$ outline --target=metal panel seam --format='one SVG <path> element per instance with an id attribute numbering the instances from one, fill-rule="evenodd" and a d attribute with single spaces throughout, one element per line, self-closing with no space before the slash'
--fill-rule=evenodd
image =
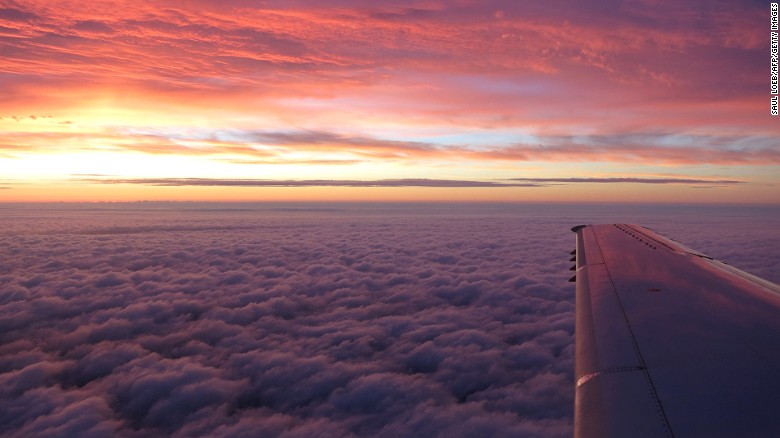
<path id="1" fill-rule="evenodd" d="M 599 376 L 607 374 L 644 370 L 644 366 L 629 366 L 627 367 L 618 367 L 602 369 L 588 374 L 586 374 L 577 379 L 576 386 L 578 388 L 592 379 Z"/>
<path id="2" fill-rule="evenodd" d="M 594 230 L 594 237 L 597 248 L 604 262 L 604 266 L 617 299 L 617 302 L 624 317 L 624 321 L 636 353 L 642 371 L 645 376 L 650 391 L 650 395 L 654 402 L 661 420 L 661 425 L 667 431 L 669 438 L 674 438 L 668 419 L 658 396 L 656 389 L 645 363 L 629 321 L 619 294 L 613 280 L 608 264 L 601 249 L 598 233 Z"/>

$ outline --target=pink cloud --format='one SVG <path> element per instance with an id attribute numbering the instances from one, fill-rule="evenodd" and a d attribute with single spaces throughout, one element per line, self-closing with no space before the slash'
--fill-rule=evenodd
<path id="1" fill-rule="evenodd" d="M 763 47 L 764 9 L 736 2 L 589 2 L 558 1 L 542 3 L 452 1 L 400 2 L 379 5 L 347 1 L 281 3 L 184 1 L 162 6 L 153 2 L 95 1 L 86 9 L 37 0 L 5 3 L 0 14 L 0 41 L 5 55 L 0 65 L 5 84 L 0 116 L 53 112 L 68 130 L 32 128 L 0 120 L 5 128 L 0 153 L 9 158 L 28 151 L 91 150 L 98 141 L 118 150 L 163 155 L 203 156 L 226 164 L 312 164 L 343 167 L 348 164 L 438 166 L 444 162 L 485 164 L 532 161 L 691 166 L 705 164 L 748 167 L 779 164 L 775 146 L 766 143 L 780 134 L 780 125 L 769 120 Z M 176 134 L 193 125 L 215 136 Z M 451 132 L 467 134 L 464 141 L 439 141 Z M 217 138 L 217 133 L 236 130 L 241 138 Z M 492 131 L 515 132 L 517 140 L 506 134 L 492 142 Z M 111 109 L 121 115 L 110 121 Z"/>

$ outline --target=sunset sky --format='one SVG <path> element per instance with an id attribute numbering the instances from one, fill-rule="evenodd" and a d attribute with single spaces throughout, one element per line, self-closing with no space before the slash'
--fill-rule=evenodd
<path id="1" fill-rule="evenodd" d="M 285 0 L 71 1 L 0 1 L 0 201 L 247 200 L 413 200 L 588 201 L 780 203 L 780 118 L 769 116 L 769 2 L 641 0 L 562 1 L 466 0 L 432 1 Z"/>

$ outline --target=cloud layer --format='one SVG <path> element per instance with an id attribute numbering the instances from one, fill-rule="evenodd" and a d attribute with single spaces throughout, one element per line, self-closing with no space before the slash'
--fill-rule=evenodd
<path id="1" fill-rule="evenodd" d="M 165 434 L 175 436 L 514 436 L 563 437 L 571 435 L 574 308 L 574 287 L 566 281 L 573 236 L 567 229 L 574 224 L 619 219 L 645 223 L 702 251 L 777 281 L 777 237 L 769 210 L 631 207 L 458 205 L 377 204 L 373 205 L 140 203 L 69 206 L 53 204 L 2 206 L 0 286 L 0 428 L 10 436 L 144 436 Z"/>
<path id="2" fill-rule="evenodd" d="M 3 237 L 4 256 L 17 260 L 0 267 L 0 328 L 2 333 L 0 423 L 13 436 L 67 435 L 98 436 L 113 433 L 127 436 L 155 434 L 227 436 L 461 436 L 476 432 L 499 436 L 565 436 L 570 433 L 573 313 L 571 287 L 565 283 L 566 255 L 572 236 L 560 232 L 553 250 L 528 233 L 511 237 L 490 230 L 515 228 L 512 220 L 497 218 L 486 224 L 476 217 L 457 217 L 440 224 L 441 217 L 412 216 L 394 219 L 336 214 L 278 213 L 259 218 L 256 211 L 227 213 L 152 211 L 139 220 L 124 216 L 132 210 L 99 210 L 57 211 L 34 230 Z M 544 256 L 522 262 L 515 248 L 544 252 Z"/>

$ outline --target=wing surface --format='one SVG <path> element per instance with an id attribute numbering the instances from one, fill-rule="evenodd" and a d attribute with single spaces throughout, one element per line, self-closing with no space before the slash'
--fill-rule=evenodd
<path id="1" fill-rule="evenodd" d="M 624 224 L 579 226 L 572 229 L 577 235 L 576 262 L 576 306 L 575 437 L 780 437 L 780 287 L 715 260 L 640 226 Z"/>

